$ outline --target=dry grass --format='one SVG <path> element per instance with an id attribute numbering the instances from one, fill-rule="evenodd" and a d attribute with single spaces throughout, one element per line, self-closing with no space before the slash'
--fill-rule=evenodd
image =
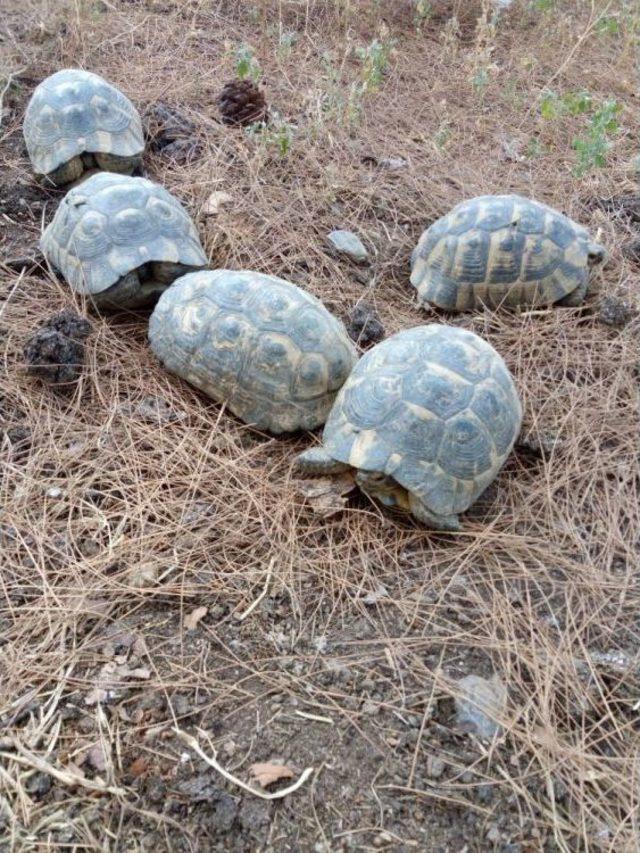
<path id="1" fill-rule="evenodd" d="M 467 836 L 454 834 L 469 814 L 472 843 L 490 849 L 485 833 L 496 821 L 522 849 L 635 850 L 638 843 L 639 607 L 638 321 L 614 331 L 597 321 L 598 294 L 611 292 L 637 301 L 638 270 L 619 251 L 634 227 L 594 207 L 592 199 L 635 190 L 633 164 L 640 127 L 634 93 L 634 44 L 628 22 L 617 36 L 599 36 L 595 23 L 605 4 L 561 1 L 549 17 L 518 0 L 500 24 L 454 33 L 447 4 L 416 34 L 410 2 L 305 2 L 84 2 L 15 4 L 3 26 L 3 63 L 29 81 L 14 97 L 0 148 L 5 173 L 28 188 L 31 173 L 19 145 L 22 110 L 33 83 L 60 67 L 78 64 L 108 76 L 143 109 L 161 99 L 173 104 L 197 123 L 204 154 L 183 167 L 149 155 L 147 171 L 190 206 L 214 265 L 265 270 L 307 287 L 342 316 L 363 296 L 374 303 L 389 333 L 434 318 L 417 312 L 407 280 L 408 255 L 423 227 L 461 199 L 485 192 L 519 191 L 556 205 L 600 234 L 612 254 L 583 309 L 436 317 L 480 332 L 504 355 L 524 399 L 524 436 L 554 440 L 537 455 L 520 447 L 459 535 L 435 536 L 357 499 L 341 516 L 320 520 L 303 503 L 290 470 L 293 455 L 309 438 L 275 439 L 254 433 L 159 368 L 146 346 L 144 316 L 95 317 L 86 373 L 72 397 L 57 395 L 24 375 L 21 345 L 36 324 L 73 298 L 52 276 L 18 274 L 7 267 L 2 277 L 0 424 L 4 431 L 0 521 L 0 674 L 0 847 L 14 851 L 77 844 L 79 849 L 208 849 L 191 817 L 174 816 L 146 799 L 140 776 L 176 777 L 183 747 L 170 736 L 173 722 L 212 730 L 219 741 L 247 716 L 260 719 L 248 741 L 247 761 L 268 759 L 271 699 L 333 719 L 344 741 L 327 748 L 323 723 L 288 722 L 289 763 L 327 765 L 307 793 L 296 793 L 260 838 L 261 849 L 369 847 L 377 834 L 389 848 L 461 849 Z M 270 103 L 297 128 L 289 156 L 217 123 L 213 104 L 222 81 L 232 75 L 232 49 L 244 40 L 255 48 Z M 550 83 L 559 92 L 587 89 L 598 99 L 615 98 L 625 107 L 607 168 L 579 180 L 572 175 L 571 137 L 581 131 L 583 116 L 545 123 L 538 115 L 539 96 Z M 490 746 L 448 734 L 447 702 L 457 677 L 469 671 L 498 672 L 510 690 L 507 735 Z M 340 111 L 361 69 L 351 50 L 379 36 L 398 40 L 381 90 L 365 95 L 358 123 L 340 122 Z M 363 285 L 348 266 L 326 255 L 323 235 L 334 226 L 357 229 L 375 253 L 371 282 Z M 383 763 L 368 782 L 378 804 L 359 813 L 359 766 L 349 762 L 364 749 L 383 755 Z M 109 666 L 121 666 L 127 653 L 142 682 L 119 671 L 121 692 L 103 705 L 86 704 Z M 501 140 L 536 137 L 546 153 L 513 161 L 501 159 Z M 18 230 L 34 242 L 41 223 L 21 210 L 10 211 L 4 249 Z M 214 219 L 200 213 L 212 189 L 230 191 L 235 202 Z M 106 766 L 94 772 L 76 770 L 83 753 L 96 742 L 104 744 Z M 39 796 L 33 785 L 44 761 L 58 773 L 55 791 Z M 362 163 L 362 157 L 406 157 L 408 167 L 392 172 Z M 447 763 L 446 775 L 434 782 L 425 772 L 426 757 L 436 751 Z M 236 619 L 261 592 L 270 562 L 275 567 L 267 596 L 245 621 Z M 183 631 L 183 617 L 200 605 L 209 610 L 193 633 Z M 250 836 L 220 841 L 224 849 L 251 849 Z M 402 738 L 412 718 L 422 724 L 410 749 Z M 292 49 L 277 51 L 280 32 L 298 33 Z M 388 594 L 372 606 L 362 600 L 382 583 Z M 376 697 L 381 717 L 366 714 L 367 691 Z M 352 801 L 344 801 L 337 780 L 353 782 Z M 623 15 L 632 5 L 613 2 L 604 12 Z M 145 400 L 167 401 L 155 420 Z M 496 797 L 479 801 L 476 789 L 489 784 Z M 472 82 L 480 67 L 487 71 L 480 91 Z M 346 681 L 327 677 L 342 668 L 352 674 Z M 143 644 L 113 639 L 124 630 Z M 141 569 L 156 582 L 139 587 Z"/>

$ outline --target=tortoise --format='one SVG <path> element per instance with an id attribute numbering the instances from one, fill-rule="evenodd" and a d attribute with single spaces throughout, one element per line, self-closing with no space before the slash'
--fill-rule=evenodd
<path id="1" fill-rule="evenodd" d="M 44 232 L 39 244 L 47 260 L 62 273 L 74 291 L 88 295 L 97 308 L 134 308 L 150 303 L 179 276 L 206 265 L 207 260 L 194 225 L 182 205 L 165 189 L 146 179 L 103 172 L 93 175 L 69 191 L 60 204 L 52 221 Z"/>
<path id="2" fill-rule="evenodd" d="M 517 195 L 486 195 L 462 202 L 424 231 L 411 257 L 411 284 L 417 289 L 419 304 L 429 303 L 448 311 L 462 311 L 483 306 L 531 307 L 556 303 L 568 306 L 580 305 L 586 295 L 590 268 L 593 264 L 604 261 L 606 254 L 604 247 L 591 240 L 584 228 L 553 208 Z"/>
<path id="3" fill-rule="evenodd" d="M 224 402 L 231 411 L 245 422 L 275 434 L 313 428 L 324 423 L 335 397 L 357 360 L 356 351 L 342 323 L 331 314 L 318 299 L 283 279 L 253 271 L 210 270 L 184 275 L 161 296 L 150 318 L 149 338 L 152 349 L 168 370 L 188 381 L 218 402 Z"/>
<path id="4" fill-rule="evenodd" d="M 419 521 L 435 530 L 461 530 L 458 514 L 465 511 L 492 482 L 511 451 L 521 425 L 522 410 L 514 382 L 503 360 L 491 345 L 470 331 L 437 324 L 429 324 L 398 332 L 369 350 L 356 365 L 337 397 L 323 431 L 322 446 L 306 450 L 296 458 L 296 469 L 306 474 L 330 474 L 355 469 L 355 481 L 365 493 L 382 504 L 409 512 Z"/>
<path id="5" fill-rule="evenodd" d="M 140 164 L 144 147 L 143 131 L 140 115 L 125 95 L 97 74 L 78 69 L 64 69 L 50 76 L 37 86 L 27 106 L 23 126 L 23 131 L 30 159 L 36 173 L 59 186 L 78 180 L 87 170 L 96 169 L 130 175 Z"/>

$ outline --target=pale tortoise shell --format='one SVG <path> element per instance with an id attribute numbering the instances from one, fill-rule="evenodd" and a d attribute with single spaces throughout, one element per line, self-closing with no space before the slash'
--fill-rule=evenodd
<path id="1" fill-rule="evenodd" d="M 52 221 L 46 229 L 40 243 L 43 253 L 53 266 L 60 270 L 74 291 L 93 295 L 103 293 L 126 274 L 152 261 L 180 264 L 192 267 L 201 267 L 208 263 L 194 224 L 180 202 L 162 187 L 146 179 L 101 172 L 90 177 L 69 191 L 60 204 Z"/>
<path id="2" fill-rule="evenodd" d="M 494 479 L 510 452 L 520 429 L 522 410 L 514 382 L 503 360 L 493 347 L 473 333 L 456 328 L 433 324 L 401 331 L 377 345 L 361 358 L 338 395 L 323 431 L 323 446 L 332 458 L 364 471 L 384 473 L 424 501 L 432 512 L 441 515 L 464 512 Z"/>
<path id="3" fill-rule="evenodd" d="M 218 402 L 224 402 L 233 413 L 248 423 L 276 434 L 315 427 L 324 423 L 335 397 L 357 360 L 356 351 L 343 326 L 316 298 L 285 280 L 251 271 L 216 270 L 193 273 L 180 277 L 160 298 L 149 322 L 149 338 L 152 349 L 168 370 L 191 383 Z"/>
<path id="4" fill-rule="evenodd" d="M 444 309 L 460 311 L 483 306 L 496 307 L 531 306 L 561 302 L 572 305 L 581 303 L 587 291 L 590 259 L 603 259 L 604 249 L 591 241 L 586 229 L 551 207 L 516 195 L 480 196 L 463 202 L 424 231 L 411 257 L 411 283 L 417 289 L 419 303 L 429 303 Z"/>
<path id="5" fill-rule="evenodd" d="M 29 156 L 35 171 L 43 176 L 50 173 L 76 156 L 85 153 L 103 153 L 126 157 L 141 155 L 144 149 L 144 139 L 140 115 L 129 99 L 121 92 L 97 74 L 78 69 L 64 69 L 50 76 L 36 87 L 26 109 L 23 130 Z"/>

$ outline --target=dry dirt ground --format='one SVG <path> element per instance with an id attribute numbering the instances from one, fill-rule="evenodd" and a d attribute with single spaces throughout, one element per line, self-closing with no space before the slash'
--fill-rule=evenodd
<path id="1" fill-rule="evenodd" d="M 478 1 L 238 0 L 3 0 L 0 27 L 1 452 L 0 555 L 0 850 L 418 850 L 435 851 L 638 850 L 640 688 L 638 540 L 639 207 L 637 201 L 640 13 L 634 0 L 517 0 L 496 19 Z M 466 516 L 464 533 L 438 536 L 350 494 L 343 512 L 324 518 L 302 492 L 290 462 L 311 436 L 276 439 L 254 432 L 159 367 L 147 346 L 145 313 L 98 317 L 39 261 L 35 243 L 62 195 L 35 183 L 23 145 L 20 122 L 30 93 L 42 78 L 67 65 L 96 70 L 122 89 L 147 117 L 165 103 L 186 119 L 177 149 L 150 143 L 143 171 L 176 194 L 192 213 L 213 266 L 256 269 L 289 279 L 313 292 L 343 318 L 362 302 L 373 304 L 388 334 L 422 322 L 454 323 L 483 334 L 504 357 L 517 380 L 525 411 L 521 440 L 494 485 Z M 598 234 L 611 253 L 583 307 L 518 313 L 486 312 L 454 317 L 418 310 L 408 281 L 409 254 L 423 228 L 465 197 L 507 190 L 530 195 L 560 208 Z M 92 322 L 83 377 L 69 393 L 55 392 L 25 371 L 23 345 L 36 327 L 62 308 L 75 308 Z M 249 45 L 271 110 L 271 126 L 255 133 L 224 127 L 214 101 Z M 456 682 L 465 675 L 497 676 L 507 689 L 501 733 L 487 741 L 455 724 Z M 243 789 L 199 757 L 174 729 L 190 735 L 231 774 L 246 783 L 254 762 L 285 763 L 295 775 L 314 769 L 296 792 L 269 802 Z M 358 232 L 371 252 L 371 264 L 358 268 L 327 253 L 326 233 L 341 226 Z M 577 176 L 575 139 L 611 143 L 603 162 Z M 215 216 L 204 211 L 213 191 L 232 196 Z M 596 127 L 607 100 L 617 103 L 609 128 Z"/>

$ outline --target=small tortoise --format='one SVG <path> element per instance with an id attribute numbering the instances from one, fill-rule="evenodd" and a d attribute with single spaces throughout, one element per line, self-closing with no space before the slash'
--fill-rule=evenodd
<path id="1" fill-rule="evenodd" d="M 90 177 L 69 191 L 60 204 L 53 219 L 42 236 L 40 246 L 47 260 L 62 273 L 74 291 L 87 294 L 97 307 L 133 308 L 150 303 L 179 276 L 207 265 L 207 260 L 194 225 L 184 208 L 168 191 L 146 179 L 101 172 Z"/>
<path id="2" fill-rule="evenodd" d="M 572 306 L 580 304 L 586 295 L 590 266 L 605 259 L 605 249 L 591 240 L 586 230 L 559 212 L 543 204 L 515 195 L 480 196 L 463 202 L 424 231 L 411 257 L 411 284 L 417 289 L 419 304 L 430 303 L 445 310 L 462 311 L 483 306 L 530 307 L 555 303 Z"/>
<path id="3" fill-rule="evenodd" d="M 26 109 L 23 130 L 29 156 L 35 171 L 56 185 L 63 185 L 79 179 L 85 171 L 93 169 L 129 174 L 140 165 L 144 146 L 141 118 L 132 103 L 118 90 L 98 75 L 78 69 L 64 69 L 47 78 L 36 88 Z"/>
<path id="4" fill-rule="evenodd" d="M 161 296 L 150 319 L 149 338 L 152 349 L 168 370 L 188 381 L 218 402 L 224 402 L 232 412 L 246 422 L 276 434 L 315 427 L 324 423 L 337 393 L 357 361 L 356 351 L 341 322 L 331 315 L 319 300 L 285 280 L 251 271 L 214 270 L 185 275 Z"/>
<path id="5" fill-rule="evenodd" d="M 522 412 L 514 382 L 500 355 L 486 342 L 470 331 L 434 324 L 401 331 L 369 350 L 360 360 L 339 392 L 324 429 L 322 447 L 309 449 L 297 457 L 297 469 L 309 474 L 336 473 L 356 468 L 356 481 L 365 493 L 385 505 L 410 511 L 416 519 L 434 529 L 461 530 L 457 514 L 466 510 L 493 481 L 510 452 L 520 428 Z"/>

